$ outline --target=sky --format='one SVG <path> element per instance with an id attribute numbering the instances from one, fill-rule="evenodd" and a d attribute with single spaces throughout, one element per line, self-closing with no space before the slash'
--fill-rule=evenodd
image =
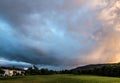
<path id="1" fill-rule="evenodd" d="M 27 67 L 33 65 L 33 64 L 38 65 L 41 67 L 52 69 L 60 69 L 71 68 L 84 65 L 91 64 L 113 63 L 120 62 L 120 0 L 0 0 L 0 65 L 3 66 L 5 65 L 8 66 L 12 65 L 20 67 Z"/>

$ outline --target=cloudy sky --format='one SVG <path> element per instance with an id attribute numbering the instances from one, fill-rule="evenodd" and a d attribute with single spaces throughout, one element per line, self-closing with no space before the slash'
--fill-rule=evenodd
<path id="1" fill-rule="evenodd" d="M 55 68 L 69 68 L 76 67 L 81 65 L 92 64 L 118 62 L 120 61 L 120 0 L 0 0 L 0 65 L 6 65 L 25 66 L 29 66 L 32 64 L 41 65 L 42 67 Z"/>

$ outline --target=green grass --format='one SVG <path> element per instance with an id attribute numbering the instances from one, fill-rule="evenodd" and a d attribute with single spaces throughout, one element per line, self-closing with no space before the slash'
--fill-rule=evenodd
<path id="1" fill-rule="evenodd" d="M 97 76 L 82 75 L 42 75 L 44 76 L 40 75 L 42 76 L 25 76 L 21 77 L 23 76 L 19 77 L 4 77 L 0 78 L 0 83 L 120 83 L 120 78 L 107 77 Z"/>

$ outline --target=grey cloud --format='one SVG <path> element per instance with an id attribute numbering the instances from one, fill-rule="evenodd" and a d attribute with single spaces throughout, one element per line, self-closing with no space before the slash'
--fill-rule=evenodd
<path id="1" fill-rule="evenodd" d="M 8 59 L 11 60 L 21 61 L 33 64 L 55 65 L 64 65 L 62 66 L 70 65 L 68 66 L 81 65 L 90 63 L 109 62 L 113 60 L 109 59 L 111 60 L 106 60 L 109 56 L 113 57 L 114 53 L 117 57 L 118 52 L 115 53 L 113 52 L 117 50 L 111 49 L 115 47 L 118 48 L 116 45 L 110 47 L 107 43 L 114 43 L 113 40 L 117 43 L 119 42 L 119 32 L 118 32 L 114 29 L 116 24 L 117 26 L 119 23 L 119 11 L 119 7 L 115 7 L 117 2 L 117 5 L 119 0 L 112 1 L 114 0 L 97 0 L 93 3 L 89 4 L 90 2 L 86 0 L 31 0 L 19 0 L 20 1 L 14 0 L 1 0 L 0 3 L 0 16 L 4 18 L 11 27 L 6 28 L 5 32 L 0 31 L 0 56 Z M 10 34 L 12 34 L 10 37 L 8 33 L 5 33 L 8 29 Z M 110 16 L 114 15 L 115 13 L 116 17 Z M 115 23 L 111 25 L 110 24 L 111 22 Z M 108 5 L 103 5 L 103 2 L 106 4 Z M 112 51 L 110 52 L 110 54 L 108 50 Z M 0 25 L 0 29 L 1 31 L 1 27 Z"/>

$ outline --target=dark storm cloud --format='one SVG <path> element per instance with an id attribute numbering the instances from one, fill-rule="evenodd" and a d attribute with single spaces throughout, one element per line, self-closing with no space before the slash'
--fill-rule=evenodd
<path id="1" fill-rule="evenodd" d="M 7 24 L 11 27 L 7 27 L 9 26 L 3 27 L 7 29 L 2 31 L 1 32 L 2 36 L 1 37 L 1 41 L 3 44 L 1 43 L 1 48 L 2 50 L 0 51 L 1 55 L 1 57 L 4 57 L 11 60 L 11 59 L 19 61 L 22 61 L 35 64 L 43 64 L 58 65 L 62 64 L 67 61 L 66 60 L 61 60 L 65 58 L 67 57 L 63 55 L 67 55 L 71 54 L 71 52 L 69 53 L 64 51 L 65 48 L 67 52 L 68 51 L 70 50 L 68 48 L 72 46 L 74 49 L 73 44 L 74 40 L 68 36 L 69 37 L 65 37 L 71 42 L 65 46 L 64 47 L 64 43 L 68 43 L 66 42 L 68 41 L 61 37 L 66 33 L 62 32 L 59 32 L 59 29 L 54 29 L 59 25 L 54 26 L 54 22 L 50 22 L 52 19 L 54 15 L 54 13 L 59 13 L 60 9 L 62 14 L 65 10 L 63 11 L 62 8 L 63 7 L 66 8 L 66 5 L 68 1 L 60 1 L 62 0 L 56 1 L 54 0 L 50 1 L 48 0 L 47 2 L 43 0 L 35 0 L 37 1 L 30 0 L 29 2 L 26 0 L 22 0 L 18 1 L 14 0 L 7 1 L 9 0 L 3 0 L 5 1 L 0 1 L 0 14 L 3 19 L 1 21 L 7 20 L 6 24 L 9 23 Z M 6 33 L 6 30 L 9 30 L 9 33 L 12 33 L 11 37 L 10 35 Z M 67 9 L 71 8 L 70 4 L 69 2 Z M 35 20 L 39 23 L 34 23 L 34 21 Z M 46 38 L 44 39 L 43 40 L 43 35 Z M 44 33 L 45 31 L 45 34 L 44 35 L 40 33 Z M 56 47 L 58 46 L 59 43 L 60 45 L 60 47 Z M 76 7 L 77 6 L 72 7 L 75 9 Z M 42 19 L 45 19 L 45 23 L 44 25 L 44 20 Z M 56 34 L 58 33 L 59 35 L 57 36 Z M 48 43 L 51 42 L 51 45 Z M 52 39 L 50 38 L 48 37 L 52 37 Z M 51 13 L 51 15 L 48 14 Z M 58 20 L 56 19 L 55 19 L 56 21 Z M 39 18 L 42 17 L 44 18 Z M 46 53 L 41 53 L 44 52 Z M 38 21 L 37 19 L 38 17 Z M 52 28 L 53 26 L 53 30 Z M 61 54 L 62 52 L 62 56 Z"/>
<path id="2" fill-rule="evenodd" d="M 119 0 L 93 0 L 92 4 L 90 0 L 28 0 L 1 0 L 0 3 L 0 57 L 5 59 L 19 61 L 34 64 L 38 64 L 58 66 L 73 66 L 86 64 L 91 63 L 110 62 L 115 60 L 115 57 L 112 61 L 111 59 L 107 60 L 109 56 L 110 57 L 113 57 L 115 54 L 117 58 L 119 53 L 118 45 L 120 44 L 114 45 L 114 42 L 119 43 L 119 30 L 120 32 L 119 26 L 120 28 L 119 21 L 119 14 L 120 4 Z M 110 46 L 108 45 L 112 43 Z M 112 49 L 115 48 L 117 49 Z"/>
<path id="3" fill-rule="evenodd" d="M 70 1 L 66 0 L 65 1 L 63 0 L 46 0 L 48 1 L 40 0 L 28 0 L 30 1 L 26 0 L 18 0 L 20 1 L 12 0 L 5 0 L 3 1 L 4 0 L 0 1 L 0 11 L 1 15 L 2 15 L 6 18 L 12 22 L 14 22 L 12 23 L 17 25 L 21 24 L 24 24 L 25 19 L 26 20 L 30 20 L 26 18 L 27 15 L 36 13 L 40 14 L 45 12 L 50 13 L 53 11 L 58 11 L 56 12 L 61 11 L 66 12 L 66 10 L 71 11 L 71 8 L 74 9 L 80 6 L 77 5 L 79 5 L 86 1 L 87 0 L 83 1 L 81 1 L 75 0 L 77 1 L 69 0 Z"/>

